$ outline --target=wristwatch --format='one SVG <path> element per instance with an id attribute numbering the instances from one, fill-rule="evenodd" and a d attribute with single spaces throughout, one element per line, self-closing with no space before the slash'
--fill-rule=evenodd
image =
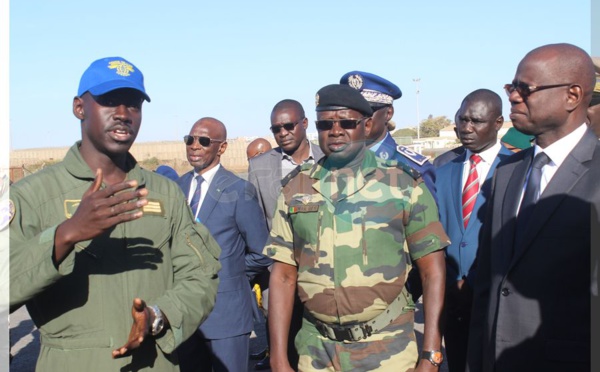
<path id="1" fill-rule="evenodd" d="M 443 356 L 442 352 L 439 350 L 433 350 L 429 351 L 422 351 L 421 358 L 427 360 L 432 364 L 437 367 L 438 367 L 442 364 L 444 359 Z"/>
<path id="2" fill-rule="evenodd" d="M 153 322 L 151 326 L 151 332 L 152 336 L 156 336 L 156 335 L 160 334 L 164 327 L 164 319 L 161 311 L 159 307 L 155 305 L 151 305 L 150 307 L 149 305 L 150 310 L 154 313 L 154 318 Z"/>

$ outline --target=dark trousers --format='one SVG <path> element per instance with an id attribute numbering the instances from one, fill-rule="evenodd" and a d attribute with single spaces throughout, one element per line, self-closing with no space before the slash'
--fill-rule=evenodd
<path id="1" fill-rule="evenodd" d="M 239 372 L 247 371 L 249 362 L 249 334 L 242 335 L 223 339 L 204 339 L 198 330 L 191 337 L 179 346 L 177 350 L 181 372 L 230 372 L 234 371 Z"/>
<path id="2" fill-rule="evenodd" d="M 472 301 L 472 291 L 465 282 L 460 290 L 454 286 L 447 286 L 446 293 L 446 321 L 445 326 L 444 339 L 447 363 L 450 372 L 464 372 L 466 365 L 467 350 Z"/>

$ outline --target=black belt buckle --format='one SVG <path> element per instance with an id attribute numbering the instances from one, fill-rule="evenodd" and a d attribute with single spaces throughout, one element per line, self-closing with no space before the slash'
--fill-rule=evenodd
<path id="1" fill-rule="evenodd" d="M 351 332 L 349 328 L 337 326 L 332 326 L 331 328 L 333 329 L 335 337 L 337 341 L 355 341 Z"/>

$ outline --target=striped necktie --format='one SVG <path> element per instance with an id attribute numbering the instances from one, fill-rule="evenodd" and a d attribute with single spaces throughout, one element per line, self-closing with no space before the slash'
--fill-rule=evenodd
<path id="1" fill-rule="evenodd" d="M 195 177 L 196 183 L 196 188 L 193 195 L 191 200 L 190 205 L 195 220 L 200 206 L 201 187 L 202 183 L 204 180 L 202 176 L 199 175 Z"/>
<path id="2" fill-rule="evenodd" d="M 463 223 L 465 228 L 466 228 L 470 219 L 479 190 L 479 178 L 478 173 L 476 167 L 478 163 L 483 159 L 477 154 L 473 154 L 470 158 L 471 165 L 468 177 L 464 187 L 462 195 Z"/>

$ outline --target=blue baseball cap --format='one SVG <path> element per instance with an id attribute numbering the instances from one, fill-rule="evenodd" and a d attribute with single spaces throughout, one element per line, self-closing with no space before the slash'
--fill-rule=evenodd
<path id="1" fill-rule="evenodd" d="M 80 81 L 78 92 L 79 97 L 89 91 L 92 95 L 98 96 L 120 88 L 132 88 L 142 93 L 147 101 L 150 102 L 150 97 L 146 94 L 144 86 L 144 80 L 142 72 L 130 62 L 120 57 L 108 57 L 94 61 L 83 74 Z"/>
<path id="2" fill-rule="evenodd" d="M 402 94 L 400 88 L 391 82 L 377 75 L 371 73 L 359 71 L 352 71 L 343 75 L 340 80 L 340 84 L 348 85 L 353 88 L 360 91 L 364 98 L 371 104 L 380 104 L 391 105 L 395 99 L 401 98 Z"/>

